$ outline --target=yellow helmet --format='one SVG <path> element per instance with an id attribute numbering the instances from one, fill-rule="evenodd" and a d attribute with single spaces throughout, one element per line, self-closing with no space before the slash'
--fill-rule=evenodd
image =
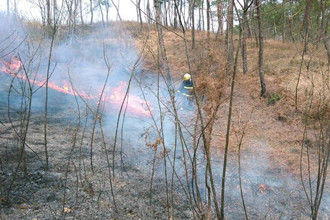
<path id="1" fill-rule="evenodd" d="M 191 75 L 188 73 L 184 74 L 184 78 L 183 76 L 184 80 L 190 80 L 191 79 Z"/>

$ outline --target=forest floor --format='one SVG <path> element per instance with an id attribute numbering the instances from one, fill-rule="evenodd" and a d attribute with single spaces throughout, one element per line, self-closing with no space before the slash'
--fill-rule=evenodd
<path id="1" fill-rule="evenodd" d="M 303 120 L 304 112 L 309 100 L 308 91 L 314 83 L 315 94 L 324 96 L 322 102 L 328 102 L 330 98 L 328 93 L 321 93 L 324 88 L 329 89 L 329 78 L 326 55 L 323 45 L 316 47 L 311 47 L 309 54 L 305 55 L 298 92 L 298 110 L 295 109 L 295 90 L 301 59 L 301 45 L 297 43 L 283 42 L 270 39 L 266 39 L 264 48 L 265 76 L 267 88 L 267 93 L 265 98 L 260 97 L 260 86 L 258 72 L 258 50 L 253 39 L 249 38 L 247 51 L 248 63 L 248 74 L 242 74 L 241 57 L 239 52 L 238 69 L 234 94 L 232 121 L 233 131 L 230 138 L 230 150 L 235 153 L 237 144 L 237 134 L 242 133 L 245 126 L 245 138 L 246 143 L 252 138 L 258 137 L 267 141 L 271 147 L 273 160 L 278 160 L 279 164 L 285 165 L 286 169 L 298 176 L 299 172 L 299 157 L 303 136 L 304 125 Z M 215 80 L 222 84 L 221 98 L 222 102 L 215 126 L 212 144 L 221 155 L 225 140 L 225 135 L 228 111 L 231 77 L 225 77 L 224 36 L 220 36 L 217 40 L 215 35 L 211 33 L 211 38 L 208 42 L 206 33 L 197 31 L 195 49 L 189 51 L 191 67 L 197 87 L 201 95 L 212 96 Z M 180 37 L 182 33 L 176 30 L 164 30 L 164 37 L 170 68 L 175 81 L 180 81 L 183 74 L 189 71 L 185 50 L 184 40 Z M 156 65 L 151 54 L 157 54 L 157 32 L 153 28 L 145 32 L 149 33 L 147 40 L 145 33 L 139 36 L 137 43 L 139 48 L 147 47 L 144 54 L 146 68 L 156 70 Z M 191 35 L 187 32 L 188 47 L 191 47 Z M 127 23 L 128 30 L 134 33 L 137 29 L 132 29 L 131 24 Z M 330 109 L 329 104 L 323 114 L 329 115 Z M 310 117 L 314 117 L 316 113 L 313 108 Z M 248 144 L 243 145 L 243 149 L 249 149 Z M 317 96 L 315 106 L 320 103 Z M 239 40 L 235 39 L 235 48 Z"/>
<path id="2" fill-rule="evenodd" d="M 154 182 L 152 203 L 150 203 L 149 189 L 150 185 L 150 167 L 141 167 L 132 158 L 137 154 L 148 153 L 148 149 L 133 149 L 125 150 L 125 164 L 116 163 L 116 179 L 112 183 L 114 189 L 116 208 L 113 201 L 105 155 L 100 135 L 96 135 L 93 155 L 94 167 L 94 172 L 91 171 L 89 163 L 89 135 L 85 136 L 84 140 L 72 149 L 74 127 L 66 123 L 72 119 L 68 114 L 66 118 L 63 112 L 57 117 L 50 117 L 48 142 L 50 162 L 50 172 L 45 171 L 44 155 L 42 155 L 43 147 L 42 115 L 33 117 L 31 121 L 28 143 L 33 152 L 28 148 L 27 153 L 28 175 L 26 175 L 20 170 L 15 174 L 18 159 L 17 148 L 15 144 L 15 135 L 12 131 L 10 123 L 6 123 L 0 128 L 1 136 L 0 144 L 2 157 L 0 179 L 2 184 L 1 207 L 1 219 L 51 219 L 63 217 L 67 218 L 94 219 L 166 219 L 166 193 L 162 180 L 155 176 Z M 172 210 L 174 216 L 178 218 L 191 218 L 191 212 L 182 192 L 175 187 L 172 195 L 177 204 Z M 116 161 L 120 161 L 119 154 L 116 154 Z M 108 154 L 112 156 L 112 151 L 107 150 Z M 8 191 L 10 200 L 6 200 Z M 70 159 L 70 165 L 67 164 Z M 117 212 L 113 211 L 117 208 Z"/>
<path id="3" fill-rule="evenodd" d="M 279 180 L 289 178 L 294 185 L 292 190 L 302 190 L 300 176 L 300 160 L 301 148 L 305 143 L 303 136 L 305 125 L 303 121 L 305 110 L 310 100 L 310 92 L 312 87 L 315 95 L 314 102 L 308 117 L 317 120 L 317 107 L 321 102 L 328 103 L 330 99 L 329 90 L 329 70 L 327 64 L 326 52 L 323 45 L 311 46 L 308 54 L 304 56 L 304 62 L 301 64 L 301 58 L 302 45 L 298 43 L 284 42 L 266 38 L 264 48 L 265 77 L 267 88 L 267 93 L 265 98 L 260 97 L 260 87 L 258 71 L 258 49 L 253 38 L 249 38 L 247 42 L 248 71 L 246 75 L 242 73 L 241 51 L 239 52 L 238 71 L 233 99 L 232 128 L 229 147 L 230 156 L 229 163 L 237 163 L 237 153 L 239 141 L 243 131 L 244 135 L 242 147 L 242 159 L 245 163 L 247 172 L 251 169 L 264 176 L 263 180 L 274 177 Z M 211 33 L 211 39 L 207 39 L 207 33 L 196 31 L 195 49 L 191 49 L 191 35 L 188 31 L 186 36 L 191 68 L 199 95 L 210 97 L 214 95 L 212 89 L 217 87 L 215 81 L 219 82 L 222 89 L 221 94 L 222 101 L 214 127 L 211 146 L 218 158 L 223 158 L 228 112 L 231 78 L 225 76 L 225 53 L 224 36 L 217 37 Z M 180 81 L 183 74 L 189 71 L 189 67 L 185 50 L 185 45 L 182 32 L 175 30 L 164 30 L 165 45 L 171 71 L 176 81 Z M 146 39 L 146 33 L 139 36 L 137 46 L 142 49 L 145 44 L 148 49 L 144 52 L 146 66 L 151 69 L 155 69 L 152 53 L 157 55 L 157 30 L 145 28 L 150 38 Z M 327 180 L 323 198 L 322 219 L 329 219 L 330 181 Z M 315 174 L 317 167 L 316 148 L 311 148 L 311 169 Z M 295 109 L 295 90 L 300 68 L 302 64 L 300 83 L 298 89 L 298 110 Z M 325 114 L 325 120 L 329 120 L 330 106 L 326 104 L 325 109 L 321 109 L 321 114 Z M 303 178 L 307 178 L 307 161 L 303 159 Z M 307 133 L 314 134 L 314 127 L 307 125 Z M 310 135 L 307 140 L 313 142 L 315 137 Z M 236 49 L 238 40 L 236 36 L 234 43 Z M 298 200 L 303 201 L 305 195 L 300 196 Z M 127 28 L 132 31 L 129 23 Z M 289 194 L 284 193 L 282 198 Z M 274 173 L 269 177 L 269 172 Z M 266 200 L 264 204 L 270 204 Z M 289 195 L 288 200 L 292 199 Z"/>
<path id="4" fill-rule="evenodd" d="M 94 154 L 94 173 L 89 168 L 90 142 L 90 132 L 83 135 L 81 130 L 78 134 L 80 138 L 76 146 L 72 148 L 73 139 L 76 122 L 70 116 L 74 114 L 71 110 L 61 109 L 52 114 L 49 119 L 50 172 L 44 172 L 42 113 L 33 115 L 29 131 L 28 142 L 33 151 L 27 149 L 28 167 L 30 171 L 28 176 L 19 171 L 17 176 L 13 176 L 16 167 L 17 153 L 15 134 L 6 116 L 5 102 L 0 100 L 0 116 L 4 124 L 0 125 L 1 183 L 1 219 L 50 219 L 56 216 L 91 219 L 96 218 L 107 219 L 111 218 L 128 219 L 167 219 L 166 195 L 161 164 L 156 166 L 160 175 L 155 175 L 152 202 L 150 203 L 150 183 L 153 151 L 144 146 L 138 147 L 137 143 L 126 141 L 124 145 L 124 166 L 120 161 L 119 151 L 115 152 L 117 177 L 112 181 L 118 212 L 114 215 L 114 206 L 106 160 L 106 155 L 112 155 L 112 150 L 104 150 L 100 130 L 96 131 Z M 238 192 L 237 163 L 237 147 L 240 136 L 244 132 L 242 151 L 242 170 L 248 210 L 252 219 L 260 219 L 268 216 L 272 219 L 290 218 L 305 219 L 309 216 L 308 205 L 300 183 L 299 159 L 303 136 L 304 124 L 302 119 L 304 107 L 308 100 L 305 90 L 310 87 L 312 78 L 314 84 L 321 85 L 327 67 L 323 47 L 313 48 L 311 53 L 305 59 L 312 64 L 308 71 L 303 68 L 298 100 L 301 107 L 296 112 L 294 102 L 295 85 L 299 70 L 301 45 L 273 40 L 265 40 L 265 75 L 268 93 L 265 99 L 260 97 L 259 81 L 257 69 L 257 49 L 253 39 L 248 40 L 248 72 L 245 76 L 239 66 L 234 96 L 232 123 L 232 132 L 230 137 L 226 212 L 230 218 L 236 219 L 244 217 Z M 229 103 L 228 98 L 230 91 L 230 79 L 225 76 L 225 61 L 223 40 L 216 39 L 211 33 L 211 40 L 206 40 L 206 33 L 197 31 L 195 49 L 189 51 L 190 62 L 199 94 L 211 97 L 214 88 L 221 87 L 221 104 L 214 127 L 211 146 L 214 153 L 215 179 L 220 181 Z M 140 51 L 144 48 L 143 57 L 143 68 L 149 72 L 157 72 L 157 65 L 153 57 L 157 52 L 157 34 L 155 29 L 145 30 L 141 33 L 138 24 L 127 22 L 125 26 Z M 176 34 L 170 31 L 163 31 L 171 73 L 176 82 L 180 82 L 183 74 L 189 70 L 186 60 L 184 42 L 179 31 L 175 30 Z M 176 219 L 192 219 L 192 215 L 187 197 L 181 189 L 180 184 L 176 183 L 170 187 L 170 197 L 176 206 L 169 209 Z M 330 185 L 327 181 L 320 213 L 320 219 L 329 219 Z M 4 201 L 9 188 L 10 188 L 11 201 Z M 113 143 L 113 137 L 106 137 L 107 143 Z M 113 128 L 107 128 L 106 133 L 113 132 Z M 161 156 L 156 162 L 162 164 Z M 313 162 L 312 170 L 317 168 Z M 0 92 L 6 91 L 1 88 Z"/>

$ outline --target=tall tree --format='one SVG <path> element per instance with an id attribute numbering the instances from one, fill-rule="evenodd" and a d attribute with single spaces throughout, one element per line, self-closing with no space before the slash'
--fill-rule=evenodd
<path id="1" fill-rule="evenodd" d="M 263 31 L 262 19 L 261 6 L 260 0 L 255 0 L 255 4 L 257 13 L 258 29 L 258 43 L 259 47 L 258 56 L 258 69 L 261 87 L 261 96 L 265 96 L 266 90 L 266 86 L 264 76 L 264 54 L 263 56 L 264 50 Z"/>
<path id="2" fill-rule="evenodd" d="M 286 12 L 285 8 L 286 2 L 288 0 L 283 0 L 282 3 L 282 40 L 284 43 L 285 39 L 286 35 L 285 37 L 286 28 L 285 30 L 286 24 Z"/>
<path id="3" fill-rule="evenodd" d="M 47 21 L 47 25 L 50 26 L 51 24 L 51 5 L 50 0 L 46 0 L 46 10 L 47 16 L 46 17 Z"/>
<path id="4" fill-rule="evenodd" d="M 202 28 L 200 29 L 205 30 L 205 26 L 204 13 L 204 0 L 202 0 L 201 3 L 201 13 L 202 27 Z"/>
<path id="5" fill-rule="evenodd" d="M 310 19 L 311 5 L 311 1 L 313 0 L 306 0 L 306 3 L 304 17 L 303 21 L 304 35 L 304 52 L 307 53 L 308 47 L 309 36 L 310 28 Z"/>
<path id="6" fill-rule="evenodd" d="M 18 15 L 17 6 L 17 2 L 18 1 L 14 0 L 14 13 L 16 17 Z"/>
<path id="7" fill-rule="evenodd" d="M 147 13 L 147 18 L 149 25 L 151 22 L 151 16 L 150 1 L 148 0 L 147 1 L 146 9 Z"/>
<path id="8" fill-rule="evenodd" d="M 93 15 L 94 12 L 92 11 L 94 11 L 93 6 L 93 0 L 90 0 L 90 24 L 93 24 L 94 13 Z"/>
<path id="9" fill-rule="evenodd" d="M 170 85 L 172 84 L 172 78 L 171 76 L 167 58 L 165 46 L 162 29 L 161 18 L 161 8 L 160 1 L 158 0 L 154 0 L 155 14 L 155 18 L 158 35 L 158 42 L 160 50 L 160 54 L 161 54 L 163 68 L 165 72 L 167 80 Z"/>
<path id="10" fill-rule="evenodd" d="M 223 33 L 223 4 L 222 0 L 218 0 L 217 3 L 217 13 L 218 23 L 217 38 L 218 36 L 218 35 L 222 35 Z"/>
<path id="11" fill-rule="evenodd" d="M 330 65 L 330 39 L 327 35 L 327 31 L 329 26 L 329 18 L 328 20 L 329 15 L 327 12 L 326 7 L 327 1 L 325 0 L 321 0 L 321 16 L 322 14 L 321 26 L 322 36 L 323 42 L 327 52 L 328 64 L 328 69 Z"/>
<path id="12" fill-rule="evenodd" d="M 206 0 L 206 4 L 207 8 L 206 10 L 207 16 L 207 36 L 209 39 L 210 35 L 210 12 L 211 14 L 210 9 L 210 0 Z"/>
<path id="13" fill-rule="evenodd" d="M 248 70 L 247 55 L 247 45 L 246 41 L 247 41 L 249 27 L 248 26 L 248 16 L 247 18 L 249 8 L 253 2 L 254 1 L 244 0 L 243 0 L 243 4 L 242 4 L 238 1 L 242 9 L 242 21 L 240 25 L 241 25 L 242 33 L 242 41 L 241 45 L 242 47 L 241 54 L 242 52 L 242 57 L 243 73 L 246 74 Z"/>
<path id="14" fill-rule="evenodd" d="M 53 21 L 56 21 L 57 19 L 57 18 L 58 14 L 57 16 L 58 11 L 57 0 L 53 0 Z"/>
<path id="15" fill-rule="evenodd" d="M 7 0 L 7 15 L 9 15 L 10 11 L 10 0 Z"/>
<path id="16" fill-rule="evenodd" d="M 290 36 L 293 43 L 295 41 L 293 33 L 293 15 L 292 11 L 293 7 L 293 0 L 289 0 L 290 4 L 290 11 L 289 18 L 289 22 Z"/>
<path id="17" fill-rule="evenodd" d="M 166 4 L 167 6 L 167 1 L 166 0 L 162 2 L 164 3 L 162 4 L 164 8 L 163 13 L 164 11 L 163 16 L 163 20 L 164 20 L 163 24 L 166 26 L 168 26 L 168 18 L 167 20 L 168 14 L 167 8 Z"/>
<path id="18" fill-rule="evenodd" d="M 252 5 L 250 9 L 249 16 L 250 20 L 251 32 L 251 36 L 253 35 L 256 45 L 257 46 L 258 46 L 258 42 L 257 29 L 257 25 L 255 13 L 256 9 L 255 5 Z M 251 0 L 253 1 L 255 0 Z"/>
<path id="19" fill-rule="evenodd" d="M 139 24 L 142 25 L 142 20 L 141 5 L 141 0 L 136 0 L 136 4 L 137 16 L 137 21 L 141 23 Z"/>
<path id="20" fill-rule="evenodd" d="M 79 5 L 80 12 L 80 16 L 81 24 L 84 25 L 83 13 L 83 9 L 82 0 L 80 0 Z"/>
<path id="21" fill-rule="evenodd" d="M 229 0 L 228 4 L 227 15 L 227 23 L 226 42 L 226 46 L 227 52 L 226 50 L 227 55 L 226 72 L 227 75 L 229 75 L 232 73 L 233 65 L 233 58 L 234 60 L 233 52 L 234 48 L 233 39 L 233 10 L 234 0 Z"/>
<path id="22" fill-rule="evenodd" d="M 104 5 L 106 14 L 106 21 L 108 25 L 110 21 L 109 20 L 109 14 L 110 4 L 109 0 L 103 0 L 102 3 Z M 142 22 L 142 19 L 141 20 Z"/>
<path id="23" fill-rule="evenodd" d="M 194 14 L 195 4 L 195 0 L 190 0 L 190 8 L 191 24 L 192 40 L 192 49 L 194 49 L 195 45 L 195 14 L 194 16 L 195 12 Z"/>
<path id="24" fill-rule="evenodd" d="M 175 3 L 174 1 L 173 10 L 174 15 L 173 24 L 174 28 L 177 28 L 178 24 L 178 19 L 177 21 L 178 17 L 177 10 L 175 8 Z"/>

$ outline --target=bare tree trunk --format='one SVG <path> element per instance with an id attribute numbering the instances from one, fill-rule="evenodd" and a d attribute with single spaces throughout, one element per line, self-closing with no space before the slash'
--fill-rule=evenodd
<path id="1" fill-rule="evenodd" d="M 247 21 L 248 23 L 247 16 L 248 8 L 247 1 L 244 1 L 244 5 L 242 17 L 242 25 L 241 23 L 242 31 L 242 49 L 241 54 L 242 52 L 242 58 L 243 72 L 245 75 L 248 71 L 247 60 L 247 46 L 246 42 L 248 34 L 248 26 Z"/>
<path id="2" fill-rule="evenodd" d="M 45 10 L 42 4 L 39 3 L 37 4 L 40 11 L 40 15 L 43 28 L 44 27 L 46 26 L 46 19 Z"/>
<path id="3" fill-rule="evenodd" d="M 205 30 L 205 26 L 204 15 L 204 0 L 202 0 L 202 30 Z"/>
<path id="4" fill-rule="evenodd" d="M 218 0 L 217 7 L 217 13 L 218 23 L 217 38 L 218 36 L 218 35 L 222 35 L 223 33 L 223 17 L 222 19 L 223 13 L 223 5 L 222 0 Z"/>
<path id="5" fill-rule="evenodd" d="M 285 30 L 286 24 L 286 12 L 285 8 L 286 0 L 283 0 L 282 3 L 282 11 L 283 9 L 282 17 L 283 21 L 282 22 L 282 41 L 284 44 L 285 40 L 285 34 L 286 28 Z"/>
<path id="6" fill-rule="evenodd" d="M 159 0 L 154 0 L 155 14 L 156 12 L 155 17 L 158 34 L 158 41 L 162 58 L 162 63 L 164 70 L 166 74 L 167 80 L 170 85 L 172 85 L 172 78 L 171 76 L 167 58 L 165 46 L 164 42 L 162 29 L 161 22 L 161 8 Z"/>
<path id="7" fill-rule="evenodd" d="M 167 1 L 163 1 L 164 13 L 163 17 L 164 21 L 164 25 L 167 26 L 168 26 L 167 13 L 167 9 L 166 5 Z"/>
<path id="8" fill-rule="evenodd" d="M 306 0 L 306 5 L 305 10 L 303 23 L 304 31 L 304 51 L 306 54 L 308 50 L 308 46 L 310 27 L 310 18 L 311 4 L 311 0 Z"/>
<path id="9" fill-rule="evenodd" d="M 17 2 L 18 1 L 14 0 L 14 13 L 16 17 L 18 15 L 17 6 Z"/>
<path id="10" fill-rule="evenodd" d="M 10 0 L 7 0 L 7 15 L 9 15 L 10 11 Z"/>
<path id="11" fill-rule="evenodd" d="M 251 38 L 253 35 L 252 26 L 251 22 L 252 24 L 252 20 L 253 16 L 252 18 L 251 13 L 252 5 L 251 5 L 248 11 L 247 25 L 248 31 L 248 38 Z"/>
<path id="12" fill-rule="evenodd" d="M 214 30 L 214 21 L 213 17 L 215 15 L 213 15 L 210 7 L 210 18 L 211 26 L 211 30 L 214 34 L 215 31 Z"/>
<path id="13" fill-rule="evenodd" d="M 262 97 L 265 96 L 266 90 L 266 86 L 264 76 L 264 63 L 263 59 L 264 59 L 263 55 L 264 51 L 263 30 L 262 20 L 261 13 L 261 5 L 260 0 L 255 0 L 256 9 L 257 11 L 258 29 L 258 42 L 259 46 L 258 61 L 258 68 L 260 81 L 261 87 L 261 95 Z"/>
<path id="14" fill-rule="evenodd" d="M 118 21 L 122 21 L 122 19 L 120 13 L 120 8 L 119 10 L 120 4 L 119 6 L 120 2 L 119 0 L 118 0 L 118 4 L 115 3 L 114 0 L 110 0 L 112 4 L 112 7 L 113 5 L 116 10 L 117 14 L 117 18 L 115 18 L 120 20 Z"/>
<path id="15" fill-rule="evenodd" d="M 74 12 L 73 7 L 73 0 L 65 0 L 66 8 L 67 6 L 67 11 L 68 15 L 67 24 L 69 26 L 70 32 L 71 30 L 71 29 L 73 25 L 74 20 L 73 19 L 74 15 L 73 17 Z"/>
<path id="16" fill-rule="evenodd" d="M 225 218 L 224 214 L 225 198 L 225 189 L 226 177 L 227 161 L 229 144 L 232 115 L 232 111 L 234 94 L 236 73 L 237 71 L 237 64 L 239 53 L 240 46 L 241 42 L 241 31 L 240 29 L 239 36 L 239 40 L 237 48 L 235 54 L 235 59 L 233 67 L 232 77 L 230 94 L 229 101 L 229 105 L 227 122 L 226 135 L 225 148 L 223 166 L 221 182 L 221 218 L 219 219 L 224 220 Z"/>
<path id="17" fill-rule="evenodd" d="M 93 0 L 90 0 L 90 13 L 91 15 L 90 20 L 90 24 L 93 24 Z"/>
<path id="18" fill-rule="evenodd" d="M 292 42 L 293 42 L 295 41 L 293 33 L 293 16 L 292 11 L 291 12 L 290 10 L 289 21 L 290 34 L 291 38 Z M 293 2 L 292 1 L 294 0 L 289 0 L 290 2 L 290 6 L 291 10 L 292 10 L 293 6 Z"/>
<path id="19" fill-rule="evenodd" d="M 253 36 L 256 43 L 256 45 L 257 47 L 259 43 L 258 42 L 258 38 L 257 29 L 256 25 L 257 26 L 255 19 L 255 6 L 252 6 L 250 10 L 250 19 L 252 28 L 251 28 L 253 33 L 251 33 Z"/>
<path id="20" fill-rule="evenodd" d="M 174 7 L 174 13 L 173 11 L 174 15 L 174 21 L 173 22 L 174 28 L 177 28 L 178 23 L 177 16 L 178 18 L 177 10 L 175 10 L 175 5 Z"/>
<path id="21" fill-rule="evenodd" d="M 151 22 L 151 14 L 150 5 L 150 1 L 148 0 L 147 3 L 146 9 L 147 13 L 147 18 L 149 25 Z"/>
<path id="22" fill-rule="evenodd" d="M 232 73 L 233 67 L 233 58 L 234 60 L 233 53 L 234 48 L 233 41 L 233 10 L 234 0 L 229 0 L 229 3 L 227 11 L 227 31 L 226 36 L 227 52 L 226 50 L 227 55 L 226 72 L 227 75 L 229 75 Z"/>
<path id="23" fill-rule="evenodd" d="M 167 16 L 168 22 L 168 26 L 171 27 L 172 26 L 171 13 L 172 15 L 171 7 L 171 3 L 172 2 L 168 1 L 166 6 Z"/>
<path id="24" fill-rule="evenodd" d="M 138 23 L 139 21 L 139 4 L 140 0 L 136 0 L 135 4 L 136 8 L 136 17 Z"/>
<path id="25" fill-rule="evenodd" d="M 169 13 L 168 14 L 169 26 L 173 26 L 172 19 L 171 4 L 171 0 L 170 2 L 169 0 L 167 9 Z"/>
<path id="26" fill-rule="evenodd" d="M 321 12 L 322 18 L 321 23 L 321 27 L 323 42 L 327 52 L 328 64 L 328 69 L 330 65 L 330 44 L 329 40 L 330 40 L 328 36 L 327 35 L 327 31 L 329 26 L 328 25 L 329 22 L 328 15 L 326 12 L 326 2 L 325 0 L 321 0 Z"/>
<path id="27" fill-rule="evenodd" d="M 109 9 L 110 7 L 107 3 L 106 8 L 106 23 L 109 24 Z"/>
<path id="28" fill-rule="evenodd" d="M 75 30 L 77 23 L 78 6 L 79 3 L 78 0 L 73 0 L 73 7 L 74 5 L 73 12 L 73 30 Z"/>
<path id="29" fill-rule="evenodd" d="M 194 49 L 195 45 L 195 18 L 194 13 L 195 15 L 194 10 L 195 0 L 191 0 L 190 2 L 191 6 L 190 4 L 190 11 L 191 21 L 192 25 L 191 23 L 192 33 L 192 49 Z"/>
<path id="30" fill-rule="evenodd" d="M 141 27 L 142 25 L 142 21 L 141 6 L 141 0 L 137 0 L 136 6 L 137 8 L 137 21 L 140 22 Z"/>
<path id="31" fill-rule="evenodd" d="M 46 4 L 47 12 L 46 11 L 47 15 L 47 23 L 50 27 L 51 23 L 51 5 L 50 0 L 46 0 Z"/>
<path id="32" fill-rule="evenodd" d="M 82 6 L 82 0 L 80 0 L 80 6 L 79 4 L 80 8 L 80 14 L 81 24 L 84 25 L 83 13 Z"/>
<path id="33" fill-rule="evenodd" d="M 198 30 L 201 30 L 201 5 L 199 5 L 199 7 L 198 12 L 199 10 L 198 17 L 199 17 L 198 22 Z"/>
<path id="34" fill-rule="evenodd" d="M 48 113 L 48 90 L 49 80 L 51 72 L 50 71 L 52 54 L 56 31 L 55 20 L 54 22 L 54 27 L 52 27 L 52 37 L 50 46 L 49 51 L 47 67 L 46 75 L 45 90 L 45 97 L 44 116 L 44 122 L 43 126 L 44 132 L 44 145 L 45 153 L 46 165 L 45 169 L 48 170 L 49 168 L 49 160 L 48 151 L 47 132 L 47 127 L 48 119 L 47 121 Z"/>
<path id="35" fill-rule="evenodd" d="M 103 26 L 105 26 L 104 15 L 103 10 L 101 5 L 101 1 L 99 0 L 98 4 L 101 15 L 102 22 Z"/>
<path id="36" fill-rule="evenodd" d="M 53 21 L 55 22 L 57 19 L 57 9 L 58 11 L 57 4 L 57 0 L 53 0 Z"/>
<path id="37" fill-rule="evenodd" d="M 207 8 L 206 10 L 207 18 L 207 37 L 209 40 L 210 34 L 210 0 L 206 0 L 206 4 Z"/>

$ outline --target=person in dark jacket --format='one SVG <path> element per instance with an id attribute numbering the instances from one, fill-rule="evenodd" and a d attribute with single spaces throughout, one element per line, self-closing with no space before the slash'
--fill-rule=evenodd
<path id="1" fill-rule="evenodd" d="M 191 109 L 193 106 L 193 92 L 194 86 L 191 77 L 192 76 L 188 73 L 186 73 L 183 78 L 183 81 L 180 86 L 179 91 L 185 97 L 183 100 L 183 107 Z"/>

